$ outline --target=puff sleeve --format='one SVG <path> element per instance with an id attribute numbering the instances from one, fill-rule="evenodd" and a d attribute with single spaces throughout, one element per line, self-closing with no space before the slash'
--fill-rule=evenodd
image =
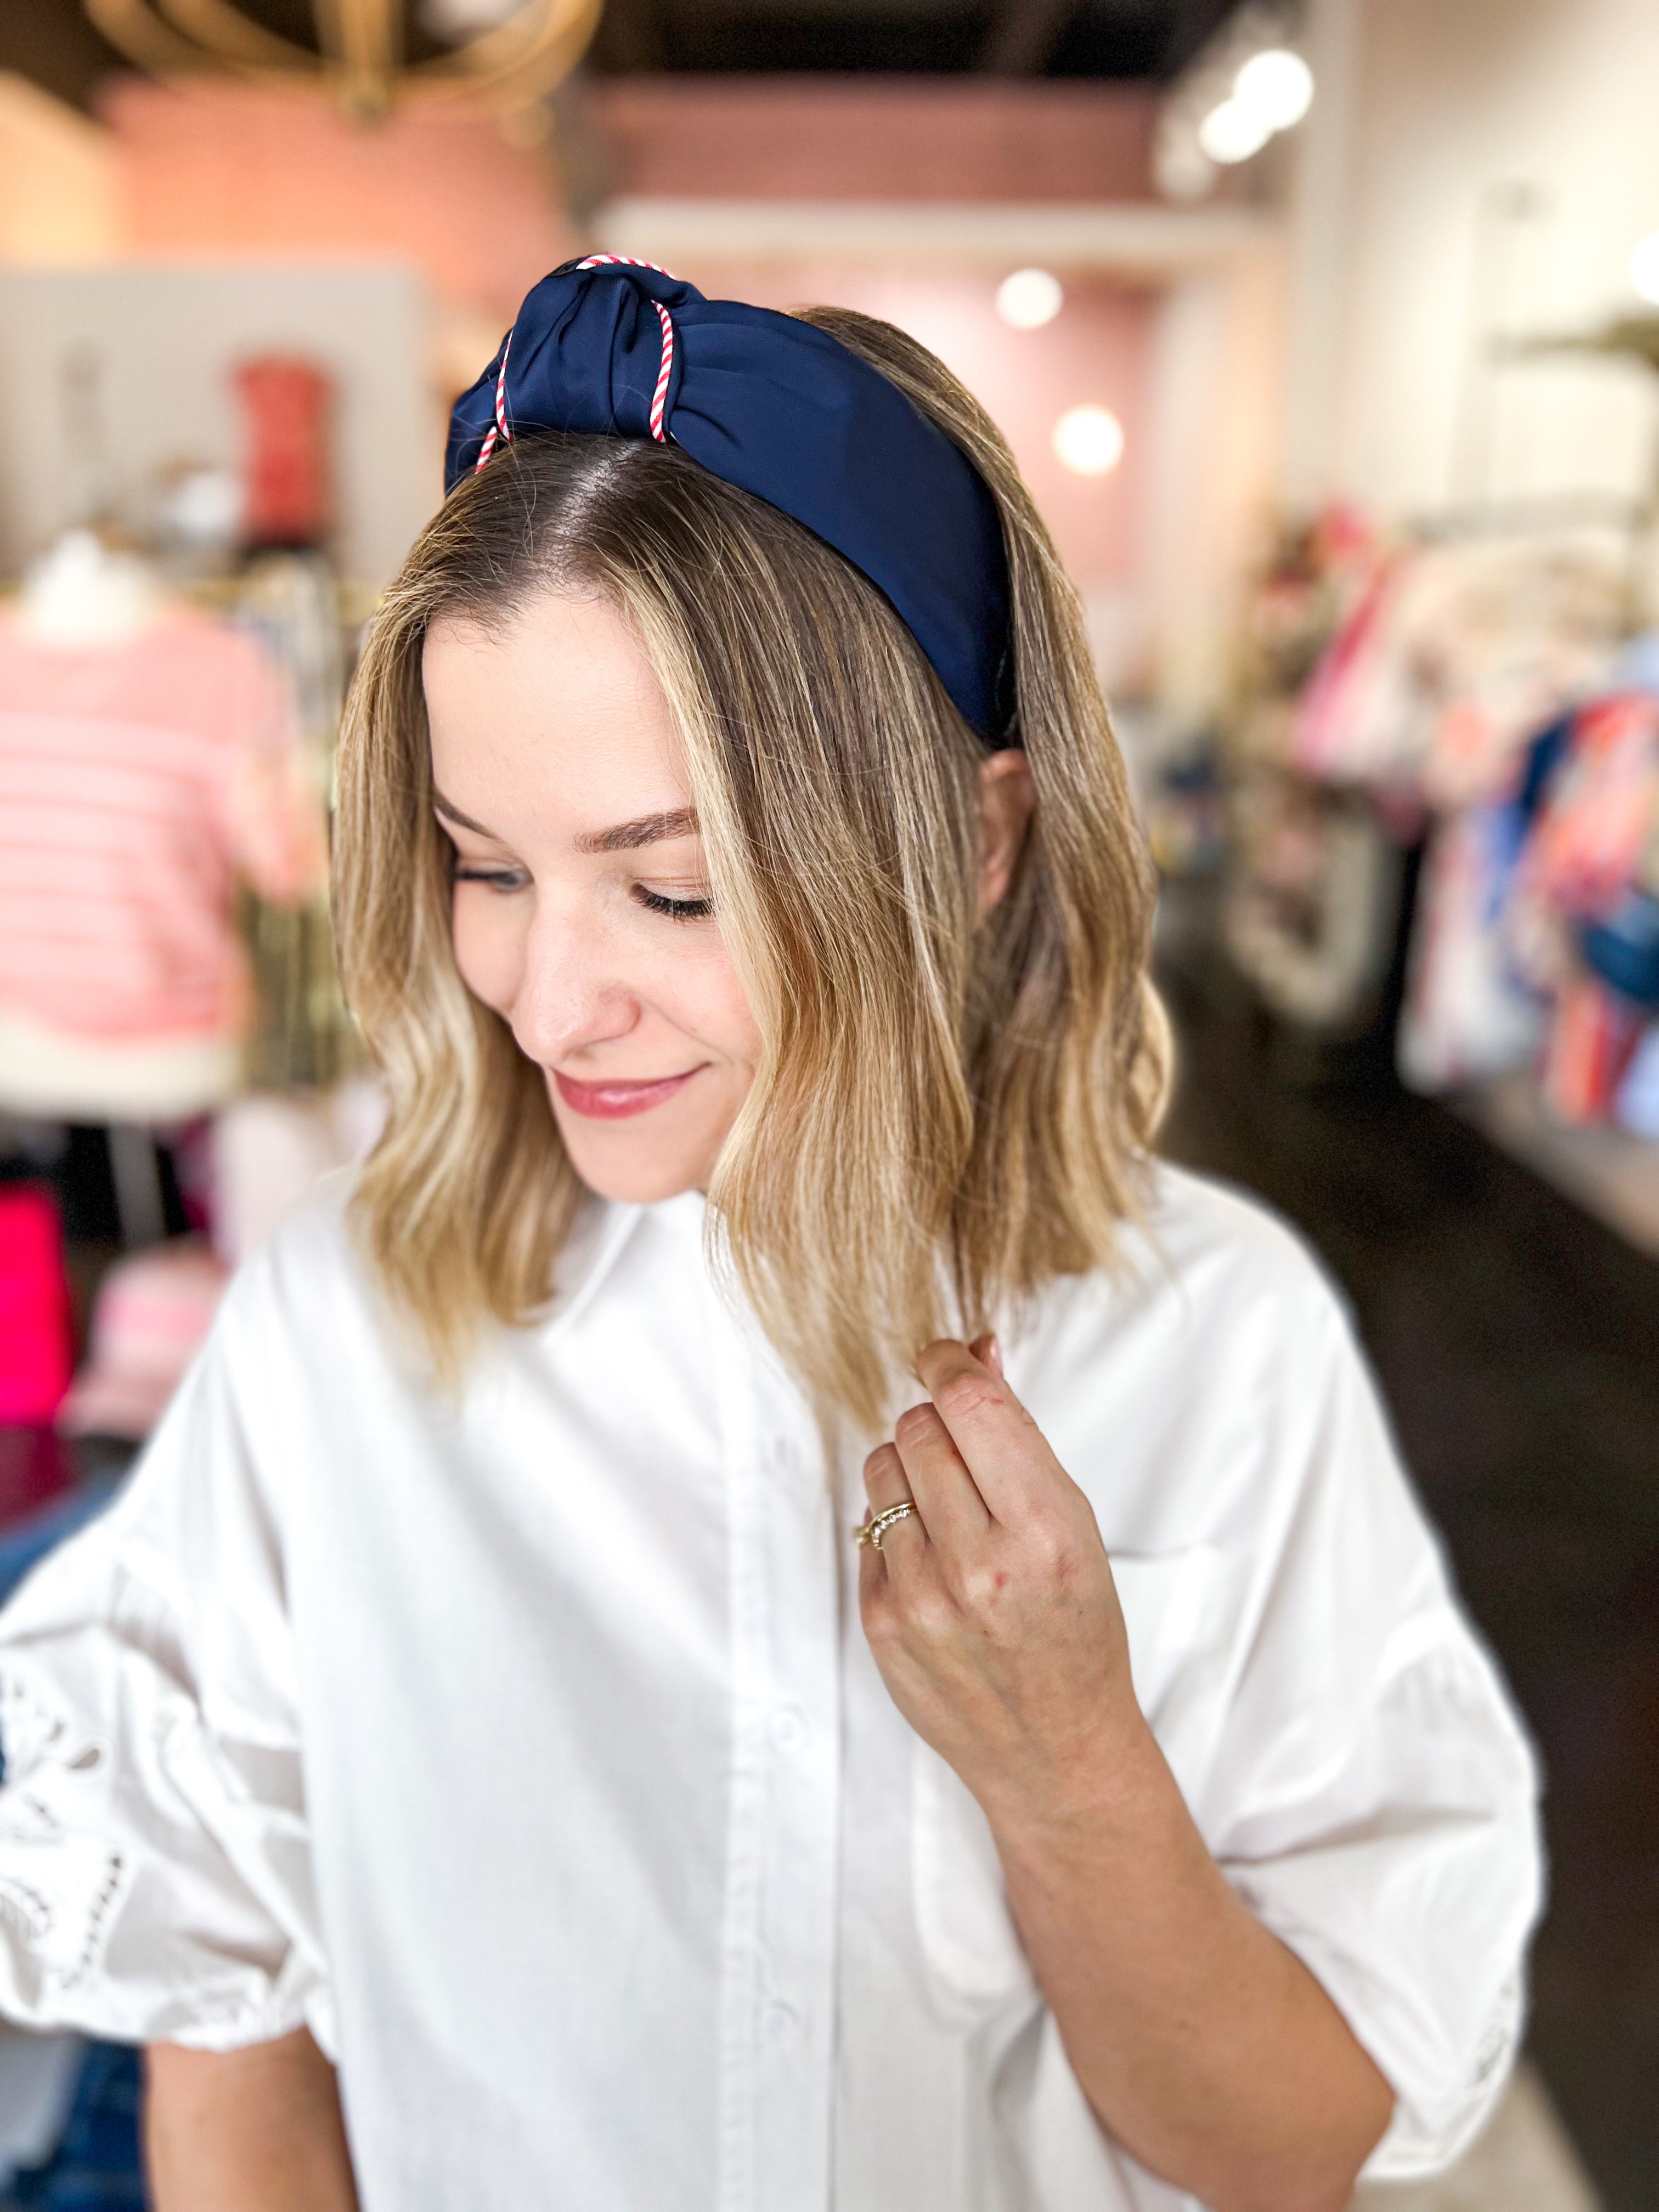
<path id="1" fill-rule="evenodd" d="M 1296 1435 L 1283 1439 L 1299 1463 L 1249 1618 L 1223 1749 L 1205 1790 L 1200 1824 L 1222 1868 L 1257 1917 L 1301 1956 L 1331 1995 L 1397 2094 L 1394 2122 L 1366 2167 L 1367 2178 L 1401 2179 L 1440 2170 L 1473 2138 L 1497 2100 L 1519 2040 L 1523 2009 L 1522 1960 L 1543 1890 L 1534 1756 L 1495 1668 L 1457 1607 L 1438 1552 L 1405 1480 L 1369 1374 L 1336 1302 L 1324 1293 L 1297 1335 Z"/>
<path id="2" fill-rule="evenodd" d="M 120 2041 L 166 2040 L 216 2049 L 268 2039 L 308 2021 L 326 2049 L 333 2039 L 312 1881 L 279 1519 L 256 1474 L 226 1348 L 224 1315 L 129 1485 L 108 1510 L 38 1567 L 0 1615 L 0 1720 L 6 1766 L 0 1801 L 0 2011 L 29 2027 L 71 2027 Z"/>

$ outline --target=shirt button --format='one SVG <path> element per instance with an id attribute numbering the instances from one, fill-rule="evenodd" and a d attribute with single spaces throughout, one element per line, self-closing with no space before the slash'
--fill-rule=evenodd
<path id="1" fill-rule="evenodd" d="M 771 1730 L 773 1744 L 781 1753 L 792 1753 L 799 1750 L 806 1741 L 806 1727 L 803 1716 L 794 1706 L 785 1706 L 775 1712 L 772 1719 Z"/>
<path id="2" fill-rule="evenodd" d="M 794 2039 L 799 2026 L 799 2016 L 795 2008 L 787 2002 L 777 2000 L 767 2004 L 763 2015 L 763 2028 L 767 2040 L 775 2045 L 783 2045 Z"/>

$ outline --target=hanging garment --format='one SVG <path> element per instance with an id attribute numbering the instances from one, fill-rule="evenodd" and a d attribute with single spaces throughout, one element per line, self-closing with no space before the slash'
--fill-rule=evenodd
<path id="1" fill-rule="evenodd" d="M 1639 1042 L 1643 1024 L 1637 1009 L 1590 975 L 1571 978 L 1556 994 L 1539 1080 L 1544 1104 L 1557 1119 L 1570 1124 L 1597 1121 L 1607 1115 Z"/>
<path id="2" fill-rule="evenodd" d="M 1529 887 L 1566 915 L 1601 919 L 1614 911 L 1632 888 L 1639 883 L 1647 857 L 1659 838 L 1659 698 L 1642 692 L 1616 693 L 1589 703 L 1575 717 L 1570 744 L 1544 795 L 1525 864 Z"/>
<path id="3" fill-rule="evenodd" d="M 363 2212 L 521 2212 L 543 2204 L 717 2212 L 1197 2212 L 1109 2141 L 1092 2116 L 1021 1948 L 985 1816 L 952 1770 L 909 1730 L 883 1685 L 860 1626 L 850 1525 L 864 1509 L 857 1454 L 831 1467 L 808 1406 L 707 1267 L 702 1200 L 589 1209 L 545 1319 L 489 1336 L 458 1398 L 434 1394 L 361 1267 L 337 1185 L 283 1225 L 232 1284 L 210 1342 L 128 1488 L 106 1516 L 45 1564 L 0 1616 L 0 1709 L 10 1767 L 0 1804 L 0 2008 L 27 2022 L 223 2049 L 309 2026 L 337 2063 Z M 1444 2163 L 1492 2108 L 1520 2031 L 1522 1948 L 1540 1895 L 1531 1759 L 1492 1665 L 1460 1615 L 1340 1309 L 1301 1248 L 1263 1212 L 1194 1177 L 1158 1169 L 1146 1231 L 1125 1231 L 1121 1269 L 1052 1284 L 1006 1340 L 1009 1377 L 1099 1516 L 1126 1619 L 1136 1692 L 1208 1846 L 1249 1908 L 1309 1964 L 1400 2095 L 1371 2172 L 1404 2177 Z"/>
<path id="4" fill-rule="evenodd" d="M 1518 971 L 1506 931 L 1509 902 L 1527 830 L 1525 814 L 1516 804 L 1502 801 L 1459 809 L 1437 825 L 1420 879 L 1410 955 L 1407 988 L 1396 1039 L 1396 1059 L 1401 1079 L 1410 1088 L 1431 1093 L 1487 1080 L 1525 1063 L 1536 1048 L 1544 1024 L 1545 1003 Z"/>
<path id="5" fill-rule="evenodd" d="M 1581 920 L 1577 931 L 1578 950 L 1586 967 L 1621 997 L 1649 1012 L 1659 1007 L 1659 900 L 1644 890 L 1630 890 L 1602 916 Z"/>
<path id="6" fill-rule="evenodd" d="M 1400 665 L 1389 656 L 1389 626 L 1409 568 L 1410 554 L 1400 553 L 1377 568 L 1322 652 L 1299 696 L 1290 732 L 1290 764 L 1316 781 L 1339 782 L 1363 781 L 1374 775 L 1376 753 L 1359 725 L 1363 714 L 1387 726 L 1412 709 L 1399 687 Z M 1387 686 L 1388 698 L 1380 707 L 1376 694 Z"/>
<path id="7" fill-rule="evenodd" d="M 1614 1099 L 1614 1113 L 1619 1124 L 1633 1135 L 1659 1146 L 1659 1023 L 1647 1026 L 1634 1047 Z"/>
<path id="8" fill-rule="evenodd" d="M 1354 1034 L 1372 1018 L 1389 969 L 1398 924 L 1404 867 L 1403 857 L 1364 799 L 1269 775 L 1242 779 L 1235 808 L 1236 861 L 1229 873 L 1221 916 L 1228 952 L 1270 1008 L 1287 1020 L 1328 1037 Z"/>
<path id="9" fill-rule="evenodd" d="M 1627 550 L 1614 535 L 1588 532 L 1566 535 L 1468 539 L 1407 549 L 1383 568 L 1329 647 L 1301 700 L 1291 744 L 1291 764 L 1316 779 L 1391 791 L 1410 788 L 1439 809 L 1509 793 L 1533 732 L 1565 705 L 1587 696 L 1606 681 L 1616 655 L 1626 611 Z"/>
<path id="10" fill-rule="evenodd" d="M 223 1085 L 246 1011 L 245 975 L 234 927 L 233 891 L 239 872 L 272 898 L 297 898 L 318 881 L 323 860 L 323 816 L 314 775 L 297 744 L 288 689 L 252 639 L 195 614 L 178 611 L 113 646 L 82 651 L 42 647 L 14 620 L 0 622 L 0 1103 L 91 1120 L 142 1120 L 197 1111 L 211 1097 L 180 1097 L 180 1087 Z"/>

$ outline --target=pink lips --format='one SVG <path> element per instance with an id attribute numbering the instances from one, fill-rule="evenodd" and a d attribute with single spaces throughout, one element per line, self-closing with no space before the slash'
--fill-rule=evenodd
<path id="1" fill-rule="evenodd" d="M 680 1074 L 652 1081 L 584 1084 L 555 1071 L 554 1079 L 561 1098 L 574 1112 L 594 1119 L 622 1119 L 642 1113 L 677 1094 L 700 1069 L 693 1068 Z"/>

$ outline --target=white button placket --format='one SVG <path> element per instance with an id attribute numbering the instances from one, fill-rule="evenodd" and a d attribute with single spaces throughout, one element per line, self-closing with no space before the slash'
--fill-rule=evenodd
<path id="1" fill-rule="evenodd" d="M 726 1468 L 732 1739 L 720 2033 L 720 2212 L 825 2212 L 830 2199 L 840 1771 L 838 1523 L 816 1426 L 757 1331 L 721 1309 L 712 1330 Z"/>

